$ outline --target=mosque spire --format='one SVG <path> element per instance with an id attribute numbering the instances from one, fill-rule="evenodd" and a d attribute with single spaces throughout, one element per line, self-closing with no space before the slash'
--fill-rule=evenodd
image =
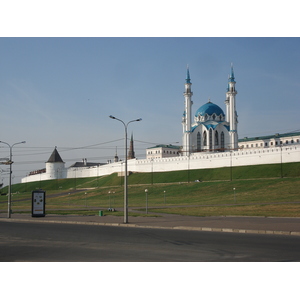
<path id="1" fill-rule="evenodd" d="M 229 78 L 229 82 L 235 82 L 235 81 L 234 78 L 235 80 L 234 76 L 233 63 L 231 63 L 231 73 Z"/>
<path id="2" fill-rule="evenodd" d="M 189 66 L 187 64 L 187 70 L 186 83 L 191 83 L 190 80 Z"/>
<path id="3" fill-rule="evenodd" d="M 186 76 L 185 89 L 183 94 L 185 99 L 184 104 L 184 112 L 182 120 L 183 130 L 183 151 L 184 155 L 189 155 L 191 151 L 191 134 L 192 114 L 192 107 L 193 103 L 192 98 L 193 93 L 191 90 L 192 83 L 191 82 L 189 68 L 187 65 L 187 72 Z"/>
<path id="4" fill-rule="evenodd" d="M 225 104 L 226 102 L 226 112 L 227 116 L 226 119 L 229 123 L 230 128 L 229 133 L 230 142 L 229 143 L 229 148 L 234 149 L 232 150 L 237 150 L 238 146 L 238 141 L 237 126 L 238 120 L 237 122 L 236 101 L 236 96 L 237 92 L 235 88 L 235 84 L 236 84 L 234 76 L 233 65 L 232 63 L 231 66 L 231 73 L 228 82 L 228 88 L 227 90 Z"/>

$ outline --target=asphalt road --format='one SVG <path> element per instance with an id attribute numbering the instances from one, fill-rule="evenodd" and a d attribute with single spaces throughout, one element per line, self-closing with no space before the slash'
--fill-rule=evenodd
<path id="1" fill-rule="evenodd" d="M 176 261 L 188 262 L 199 261 L 215 262 L 268 261 L 300 261 L 300 236 L 263 235 L 230 233 L 188 231 L 182 230 L 173 230 L 142 228 L 134 228 L 86 225 L 68 224 L 0 222 L 0 261 L 33 262 L 87 262 L 106 261 L 111 262 L 115 261 L 144 262 L 155 261 L 159 262 Z"/>

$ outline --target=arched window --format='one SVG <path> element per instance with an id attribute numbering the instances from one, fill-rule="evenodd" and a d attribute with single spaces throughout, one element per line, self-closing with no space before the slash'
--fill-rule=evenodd
<path id="1" fill-rule="evenodd" d="M 224 152 L 225 148 L 225 140 L 224 133 L 222 130 L 221 135 L 221 148 Z"/>
<path id="2" fill-rule="evenodd" d="M 197 151 L 201 151 L 201 135 L 199 131 L 197 134 Z"/>
<path id="3" fill-rule="evenodd" d="M 203 145 L 206 146 L 207 146 L 207 133 L 205 130 L 203 133 Z"/>
<path id="4" fill-rule="evenodd" d="M 218 131 L 215 131 L 215 146 L 218 146 L 219 144 L 219 136 Z"/>
<path id="5" fill-rule="evenodd" d="M 211 128 L 209 131 L 209 149 L 211 152 L 212 148 L 212 144 L 213 136 L 213 132 Z"/>

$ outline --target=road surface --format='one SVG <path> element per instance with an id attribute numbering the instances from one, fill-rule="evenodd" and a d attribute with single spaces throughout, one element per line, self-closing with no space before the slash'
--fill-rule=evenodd
<path id="1" fill-rule="evenodd" d="M 112 261 L 146 262 L 155 261 L 160 262 L 175 261 L 189 262 L 200 261 L 215 262 L 268 261 L 300 261 L 300 236 L 263 235 L 230 233 L 189 231 L 181 230 L 141 228 L 130 228 L 122 227 L 48 223 L 0 222 L 0 261 L 5 262 L 15 261 L 20 262 L 83 262 Z"/>

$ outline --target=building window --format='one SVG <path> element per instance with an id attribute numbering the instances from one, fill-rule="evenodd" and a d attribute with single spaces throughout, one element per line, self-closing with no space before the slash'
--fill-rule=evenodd
<path id="1" fill-rule="evenodd" d="M 207 146 L 207 133 L 208 132 L 204 131 L 203 136 L 203 145 L 206 146 Z"/>
<path id="2" fill-rule="evenodd" d="M 219 138 L 218 131 L 216 131 L 215 134 L 215 145 L 219 145 Z"/>
<path id="3" fill-rule="evenodd" d="M 267 141 L 265 144 L 266 148 L 268 145 Z"/>
<path id="4" fill-rule="evenodd" d="M 287 139 L 286 144 L 288 144 L 288 140 Z"/>
<path id="5" fill-rule="evenodd" d="M 197 134 L 197 151 L 201 151 L 201 135 L 199 131 Z"/>
<path id="6" fill-rule="evenodd" d="M 224 132 L 221 132 L 221 149 L 224 150 L 225 148 L 225 141 Z"/>
<path id="7" fill-rule="evenodd" d="M 212 145 L 213 133 L 211 128 L 209 131 L 209 150 L 212 150 Z"/>

